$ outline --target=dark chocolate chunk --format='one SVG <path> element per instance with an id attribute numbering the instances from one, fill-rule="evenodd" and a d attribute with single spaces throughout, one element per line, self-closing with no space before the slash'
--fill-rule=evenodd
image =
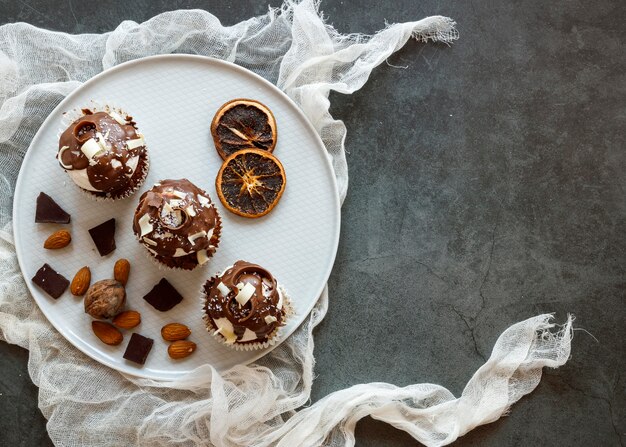
<path id="1" fill-rule="evenodd" d="M 101 256 L 105 256 L 112 252 L 116 248 L 115 239 L 115 219 L 113 218 L 95 227 L 88 230 Z"/>
<path id="2" fill-rule="evenodd" d="M 53 223 L 66 224 L 70 223 L 70 215 L 61 208 L 51 197 L 41 191 L 37 198 L 35 222 L 38 223 Z"/>
<path id="3" fill-rule="evenodd" d="M 146 295 L 143 298 L 156 309 L 162 312 L 170 310 L 175 306 L 182 301 L 183 297 L 165 278 L 162 278 L 158 284 L 154 286 L 150 292 Z"/>
<path id="4" fill-rule="evenodd" d="M 128 344 L 123 357 L 126 359 L 142 365 L 144 364 L 148 355 L 152 348 L 154 341 L 153 339 L 148 338 L 136 333 L 133 333 Z"/>
<path id="5" fill-rule="evenodd" d="M 54 270 L 48 264 L 44 264 L 37 272 L 32 279 L 33 282 L 53 298 L 58 299 L 63 294 L 70 284 L 69 280 Z"/>

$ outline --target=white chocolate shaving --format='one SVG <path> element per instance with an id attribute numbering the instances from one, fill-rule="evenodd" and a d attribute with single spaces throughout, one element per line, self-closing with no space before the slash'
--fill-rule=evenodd
<path id="1" fill-rule="evenodd" d="M 279 302 L 278 300 L 277 307 L 279 310 L 282 309 L 283 305 L 283 296 L 282 292 L 280 288 L 278 288 Z"/>
<path id="2" fill-rule="evenodd" d="M 71 170 L 74 168 L 70 165 L 67 165 L 63 164 L 62 160 L 62 156 L 65 151 L 69 149 L 69 146 L 64 146 L 59 150 L 58 154 L 58 158 L 59 162 L 63 168 Z"/>
<path id="3" fill-rule="evenodd" d="M 173 256 L 174 257 L 180 257 L 184 256 L 188 254 L 190 254 L 186 252 L 186 251 L 181 248 L 177 248 Z"/>
<path id="4" fill-rule="evenodd" d="M 264 317 L 265 323 L 269 325 L 270 324 L 278 321 L 277 318 L 271 315 L 268 315 Z"/>
<path id="5" fill-rule="evenodd" d="M 199 250 L 197 253 L 197 259 L 199 264 L 202 265 L 203 265 L 210 260 L 207 254 L 207 251 L 203 249 L 204 250 Z"/>
<path id="6" fill-rule="evenodd" d="M 85 142 L 80 148 L 87 158 L 91 160 L 93 158 L 100 152 L 102 151 L 102 148 L 94 138 L 91 138 Z"/>
<path id="7" fill-rule="evenodd" d="M 217 286 L 217 288 L 222 295 L 224 297 L 225 297 L 232 291 L 222 282 L 220 282 Z"/>
<path id="8" fill-rule="evenodd" d="M 143 241 L 150 245 L 155 246 L 159 245 L 156 242 L 149 238 L 145 237 L 143 237 Z"/>
<path id="9" fill-rule="evenodd" d="M 106 151 L 107 149 L 108 151 L 108 147 L 107 145 L 105 136 L 101 135 L 103 134 L 99 132 L 96 132 L 96 138 L 98 143 L 102 150 Z"/>
<path id="10" fill-rule="evenodd" d="M 236 296 L 235 298 L 240 305 L 240 306 L 244 306 L 250 299 L 255 292 L 255 288 L 252 284 L 248 283 L 246 283 Z"/>
<path id="11" fill-rule="evenodd" d="M 147 214 L 144 214 L 138 221 L 140 228 L 141 234 L 140 232 L 140 237 L 142 237 L 147 234 L 148 234 L 153 231 L 153 225 L 149 222 L 150 218 Z"/>
<path id="12" fill-rule="evenodd" d="M 199 232 L 189 236 L 188 239 L 192 246 L 197 239 L 205 237 L 207 234 L 205 231 L 201 231 Z"/>
<path id="13" fill-rule="evenodd" d="M 112 159 L 110 163 L 113 168 L 116 169 L 120 168 L 122 165 L 122 164 L 119 160 L 115 159 Z"/>
<path id="14" fill-rule="evenodd" d="M 187 214 L 191 217 L 192 217 L 196 216 L 196 214 L 195 210 L 194 210 L 192 205 L 189 205 L 186 209 Z"/>
<path id="15" fill-rule="evenodd" d="M 253 331 L 247 328 L 246 329 L 242 337 L 239 341 L 242 342 L 247 342 L 252 341 L 257 339 L 256 333 Z"/>
<path id="16" fill-rule="evenodd" d="M 142 136 L 140 138 L 129 140 L 126 141 L 127 148 L 131 150 L 140 147 L 145 146 L 145 142 Z"/>
<path id="17" fill-rule="evenodd" d="M 232 323 L 226 318 L 218 318 L 213 320 L 215 325 L 219 328 L 214 332 L 223 336 L 228 344 L 232 344 L 238 339 L 234 333 L 234 329 Z"/>
<path id="18" fill-rule="evenodd" d="M 262 283 L 262 290 L 263 296 L 267 298 L 270 297 L 271 294 L 271 290 L 269 285 L 264 281 Z"/>
<path id="19" fill-rule="evenodd" d="M 186 197 L 186 193 L 177 190 L 173 190 L 172 193 L 174 195 L 180 198 L 181 199 L 185 199 Z"/>
<path id="20" fill-rule="evenodd" d="M 210 199 L 207 198 L 201 195 L 198 195 L 198 201 L 202 206 L 207 207 L 211 204 Z"/>
<path id="21" fill-rule="evenodd" d="M 127 123 L 128 122 L 124 119 L 117 113 L 113 111 L 110 111 L 108 112 L 109 116 L 110 116 L 121 125 L 126 125 Z"/>

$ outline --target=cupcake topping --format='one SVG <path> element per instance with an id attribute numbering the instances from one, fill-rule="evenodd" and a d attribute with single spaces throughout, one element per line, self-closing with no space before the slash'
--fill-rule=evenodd
<path id="1" fill-rule="evenodd" d="M 228 343 L 260 341 L 264 341 L 275 329 L 283 324 L 285 314 L 282 308 L 282 294 L 278 287 L 276 279 L 265 269 L 258 265 L 238 260 L 234 265 L 226 270 L 222 275 L 208 281 L 205 285 L 206 302 L 205 309 L 208 318 L 212 321 L 217 333 L 224 337 Z"/>
<path id="2" fill-rule="evenodd" d="M 125 189 L 137 168 L 140 155 L 144 154 L 146 149 L 143 137 L 137 130 L 131 116 L 124 119 L 118 114 L 114 112 L 93 112 L 87 109 L 83 109 L 84 115 L 73 122 L 62 134 L 59 141 L 59 149 L 57 156 L 60 165 L 66 170 L 77 185 L 86 190 L 98 192 L 112 192 Z"/>
<path id="3" fill-rule="evenodd" d="M 152 189 L 144 193 L 136 210 L 133 225 L 134 231 L 141 241 L 153 254 L 168 258 L 176 258 L 192 255 L 196 258 L 197 264 L 204 264 L 215 251 L 218 238 L 214 234 L 214 229 L 218 223 L 217 211 L 204 191 L 185 179 L 179 180 L 164 180 L 154 185 Z"/>

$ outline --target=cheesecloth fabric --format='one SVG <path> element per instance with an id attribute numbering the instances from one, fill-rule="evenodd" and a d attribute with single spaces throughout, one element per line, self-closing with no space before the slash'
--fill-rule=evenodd
<path id="1" fill-rule="evenodd" d="M 312 331 L 327 312 L 328 298 L 325 292 L 308 318 L 286 342 L 253 365 L 239 366 L 221 375 L 208 365 L 172 384 L 127 377 L 94 361 L 71 346 L 46 320 L 29 294 L 19 270 L 12 241 L 11 218 L 13 191 L 22 158 L 40 124 L 65 95 L 99 72 L 120 63 L 148 55 L 177 52 L 206 55 L 234 62 L 272 81 L 298 103 L 321 136 L 332 158 L 342 199 L 346 192 L 348 177 L 344 148 L 345 126 L 329 114 L 329 91 L 351 94 L 365 83 L 372 69 L 412 38 L 450 43 L 458 37 L 453 20 L 439 16 L 389 26 L 374 35 L 342 35 L 326 24 L 315 1 L 287 1 L 283 7 L 230 27 L 223 27 L 217 18 L 204 10 L 166 12 L 142 24 L 126 21 L 111 33 L 72 35 L 43 30 L 22 23 L 0 26 L 0 337 L 30 350 L 28 369 L 34 383 L 39 387 L 39 407 L 48 421 L 49 436 L 58 446 L 335 446 L 354 445 L 355 422 L 367 415 L 392 424 L 428 446 L 446 445 L 473 428 L 500 418 L 515 401 L 537 387 L 543 366 L 558 367 L 569 358 L 572 330 L 571 319 L 557 332 L 549 315 L 541 315 L 513 325 L 500 336 L 488 361 L 474 374 L 459 399 L 442 387 L 428 383 L 401 388 L 385 383 L 362 384 L 334 393 L 308 407 L 314 364 Z"/>

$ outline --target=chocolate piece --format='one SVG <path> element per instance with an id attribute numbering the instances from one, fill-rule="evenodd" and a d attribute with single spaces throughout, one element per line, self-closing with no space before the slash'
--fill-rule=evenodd
<path id="1" fill-rule="evenodd" d="M 48 264 L 44 264 L 37 272 L 32 279 L 33 282 L 53 298 L 58 299 L 65 291 L 69 285 L 70 281 L 50 267 Z"/>
<path id="2" fill-rule="evenodd" d="M 162 312 L 168 311 L 182 301 L 183 297 L 165 278 L 162 278 L 158 284 L 154 286 L 150 292 L 146 295 L 143 298 L 156 309 Z"/>
<path id="3" fill-rule="evenodd" d="M 212 329 L 219 330 L 220 335 L 224 337 L 228 343 L 249 343 L 264 342 L 271 338 L 277 329 L 284 324 L 286 315 L 282 296 L 276 279 L 265 269 L 258 265 L 240 260 L 221 274 L 208 280 L 204 285 L 205 303 L 204 308 L 206 321 Z"/>
<path id="4" fill-rule="evenodd" d="M 126 359 L 142 365 L 145 363 L 146 359 L 152 348 L 154 341 L 153 339 L 148 338 L 136 333 L 133 333 L 128 344 L 123 357 Z"/>
<path id="5" fill-rule="evenodd" d="M 186 179 L 173 180 L 169 179 L 155 184 L 153 188 L 143 194 L 135 211 L 133 222 L 133 231 L 152 256 L 162 263 L 169 267 L 191 270 L 207 262 L 215 252 L 219 242 L 221 230 L 221 221 L 218 213 L 208 194 Z"/>
<path id="6" fill-rule="evenodd" d="M 115 218 L 113 218 L 99 225 L 88 230 L 101 256 L 105 256 L 112 252 L 116 247 L 114 236 L 115 236 Z"/>
<path id="7" fill-rule="evenodd" d="M 35 222 L 38 223 L 53 223 L 66 224 L 70 223 L 70 215 L 61 208 L 51 197 L 41 191 L 37 199 Z"/>

